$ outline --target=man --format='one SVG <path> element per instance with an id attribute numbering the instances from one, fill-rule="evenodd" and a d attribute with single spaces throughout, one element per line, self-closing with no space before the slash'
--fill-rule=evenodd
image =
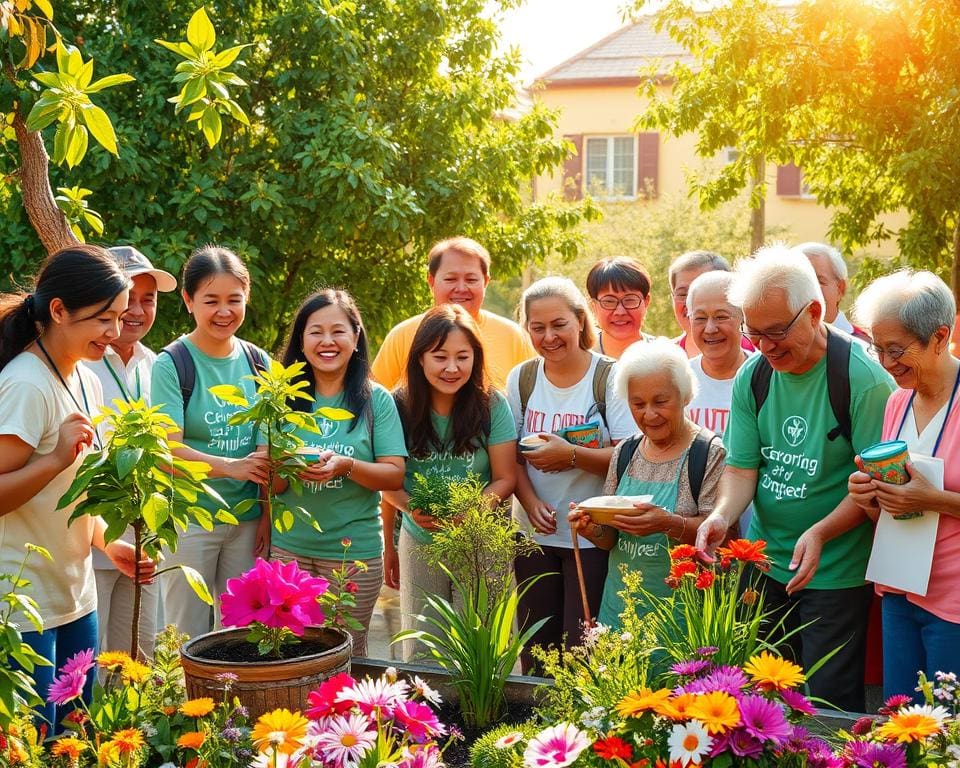
<path id="1" fill-rule="evenodd" d="M 514 366 L 536 355 L 527 338 L 516 323 L 482 309 L 486 288 L 490 280 L 490 255 L 482 245 L 467 237 L 454 237 L 434 244 L 428 255 L 428 283 L 433 294 L 435 304 L 456 303 L 464 307 L 477 323 L 484 349 L 488 375 L 497 389 L 504 389 L 507 375 Z M 372 365 L 374 379 L 389 389 L 393 389 L 405 376 L 408 355 L 414 336 L 422 318 L 422 313 L 401 322 L 388 333 Z"/>
<path id="2" fill-rule="evenodd" d="M 840 308 L 840 304 L 846 292 L 848 275 L 847 265 L 838 250 L 828 245 L 814 242 L 807 242 L 795 247 L 795 250 L 807 257 L 814 269 L 825 301 L 825 322 L 857 339 L 866 346 L 872 341 L 867 333 L 850 322 Z"/>
<path id="3" fill-rule="evenodd" d="M 155 322 L 158 292 L 176 291 L 177 281 L 170 273 L 155 268 L 143 253 L 131 246 L 120 246 L 107 249 L 132 281 L 127 310 L 121 317 L 120 335 L 107 349 L 102 360 L 86 364 L 101 380 L 105 404 L 112 407 L 115 399 L 127 401 L 144 400 L 149 404 L 151 370 L 157 355 L 140 342 Z M 133 608 L 133 582 L 115 569 L 107 558 L 95 551 L 94 563 L 98 595 L 98 617 L 101 635 L 100 644 L 103 649 L 120 649 L 129 648 Z M 152 656 L 157 625 L 159 583 L 142 586 L 141 649 L 147 657 Z M 128 532 L 123 539 L 132 542 L 132 534 Z"/>
<path id="4" fill-rule="evenodd" d="M 799 589 L 794 552 L 800 534 L 839 507 L 854 503 L 847 496 L 847 478 L 854 469 L 853 456 L 880 439 L 884 406 L 894 384 L 884 370 L 847 336 L 828 330 L 824 320 L 825 302 L 811 264 L 783 246 L 771 246 L 740 263 L 730 294 L 730 303 L 742 307 L 745 333 L 762 353 L 751 357 L 736 374 L 731 404 L 730 426 L 723 435 L 727 453 L 717 504 L 698 531 L 697 546 L 713 552 L 751 501 L 755 507 L 747 538 L 767 540 L 772 565 L 768 574 L 756 574 L 756 581 L 773 616 L 770 627 L 785 616 L 787 630 L 803 626 L 787 643 L 787 649 L 806 669 L 831 652 L 837 653 L 808 681 L 812 693 L 847 711 L 864 711 L 864 671 L 866 626 L 873 588 L 863 581 L 873 532 L 867 523 L 841 534 L 823 547 L 820 569 L 803 589 Z M 840 410 L 837 382 L 846 382 L 846 408 Z"/>

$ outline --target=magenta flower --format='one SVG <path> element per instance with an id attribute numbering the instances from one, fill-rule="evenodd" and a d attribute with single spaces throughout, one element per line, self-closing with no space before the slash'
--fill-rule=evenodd
<path id="1" fill-rule="evenodd" d="M 743 688 L 747 686 L 749 682 L 745 674 L 740 668 L 732 666 L 721 666 L 716 668 L 703 678 L 697 679 L 681 687 L 684 693 L 707 693 L 715 691 L 722 691 L 734 696 L 739 697 Z"/>
<path id="2" fill-rule="evenodd" d="M 227 580 L 227 591 L 221 597 L 221 608 L 224 626 L 245 626 L 257 622 L 274 629 L 286 628 L 298 636 L 302 636 L 307 626 L 321 625 L 324 621 L 324 615 L 317 600 L 329 588 L 329 583 L 325 578 L 313 576 L 293 561 L 286 563 L 276 561 L 268 562 L 259 557 L 253 568 L 239 577 Z"/>
<path id="3" fill-rule="evenodd" d="M 788 689 L 784 689 L 779 691 L 780 696 L 784 702 L 792 711 L 807 715 L 812 715 L 816 714 L 816 709 L 806 696 L 796 691 Z"/>
<path id="4" fill-rule="evenodd" d="M 807 751 L 807 768 L 843 768 L 843 760 L 835 754 L 829 744 L 821 739 L 817 738 L 812 738 L 808 740 Z"/>
<path id="5" fill-rule="evenodd" d="M 678 676 L 687 676 L 692 677 L 699 674 L 711 666 L 711 662 L 704 659 L 697 659 L 693 660 L 688 660 L 676 663 L 671 666 L 671 670 Z"/>
<path id="6" fill-rule="evenodd" d="M 902 707 L 913 702 L 912 696 L 901 694 L 896 694 L 887 698 L 884 703 L 885 708 L 892 711 L 896 711 Z"/>
<path id="7" fill-rule="evenodd" d="M 719 648 L 715 646 L 705 646 L 697 649 L 696 652 L 696 656 L 710 657 L 719 652 Z"/>
<path id="8" fill-rule="evenodd" d="M 874 717 L 864 716 L 856 720 L 851 727 L 851 733 L 858 736 L 863 736 L 870 733 L 875 723 Z"/>
<path id="9" fill-rule="evenodd" d="M 357 681 L 347 673 L 341 672 L 321 683 L 318 688 L 308 694 L 308 707 L 305 713 L 306 717 L 313 720 L 319 720 L 329 716 L 343 714 L 350 710 L 353 705 L 351 701 L 338 701 L 337 697 L 342 691 L 355 685 Z"/>
<path id="10" fill-rule="evenodd" d="M 428 706 L 417 701 L 405 700 L 396 705 L 393 716 L 396 724 L 405 730 L 413 741 L 422 744 L 434 736 L 445 732 L 445 728 L 439 721 L 433 710 Z"/>
<path id="11" fill-rule="evenodd" d="M 791 734 L 792 730 L 784 715 L 782 708 L 775 702 L 761 696 L 747 695 L 741 698 L 739 704 L 740 714 L 744 730 L 752 736 L 761 741 L 772 741 L 778 745 L 787 739 Z"/>
<path id="12" fill-rule="evenodd" d="M 398 768 L 444 768 L 445 764 L 442 758 L 442 754 L 435 744 L 429 744 L 424 746 L 415 748 L 407 749 L 404 754 L 404 759 L 398 764 Z"/>
<path id="13" fill-rule="evenodd" d="M 711 754 L 712 758 L 727 750 L 740 757 L 751 758 L 758 758 L 764 750 L 764 743 L 758 739 L 744 728 L 737 728 L 724 735 L 721 743 L 717 744 Z"/>
<path id="14" fill-rule="evenodd" d="M 574 762 L 583 750 L 590 746 L 591 740 L 587 734 L 568 723 L 559 723 L 542 731 L 529 741 L 524 753 L 524 765 L 530 768 L 564 768 Z"/>
<path id="15" fill-rule="evenodd" d="M 48 689 L 47 702 L 58 705 L 62 705 L 81 696 L 86 680 L 86 672 L 80 672 L 76 671 L 69 674 L 62 674 L 55 678 Z"/>
<path id="16" fill-rule="evenodd" d="M 95 666 L 93 649 L 88 649 L 79 652 L 71 657 L 65 662 L 60 671 L 61 675 L 70 675 L 76 672 L 77 673 L 84 676 Z"/>
<path id="17" fill-rule="evenodd" d="M 858 768 L 906 768 L 906 755 L 901 745 L 884 743 L 880 744 L 863 741 L 854 741 L 848 743 L 845 748 L 844 753 L 851 766 Z"/>

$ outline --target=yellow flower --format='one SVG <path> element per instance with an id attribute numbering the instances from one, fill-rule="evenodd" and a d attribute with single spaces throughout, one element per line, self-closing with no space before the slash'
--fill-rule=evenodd
<path id="1" fill-rule="evenodd" d="M 779 690 L 792 688 L 804 682 L 805 678 L 801 667 L 764 650 L 761 654 L 753 656 L 744 666 L 744 670 L 762 690 Z"/>
<path id="2" fill-rule="evenodd" d="M 117 651 L 106 651 L 98 654 L 97 661 L 102 668 L 113 669 L 121 667 L 132 660 L 128 653 Z"/>
<path id="3" fill-rule="evenodd" d="M 936 718 L 922 711 L 897 712 L 891 716 L 889 720 L 878 729 L 878 735 L 885 739 L 901 742 L 918 742 L 941 731 L 941 722 Z"/>
<path id="4" fill-rule="evenodd" d="M 186 700 L 180 707 L 180 712 L 186 716 L 191 717 L 203 717 L 212 712 L 215 707 L 214 699 L 208 697 Z"/>
<path id="5" fill-rule="evenodd" d="M 52 755 L 57 757 L 64 756 L 68 758 L 72 763 L 78 760 L 80 752 L 87 748 L 87 744 L 82 740 L 72 737 L 64 737 L 56 741 L 51 748 Z"/>
<path id="6" fill-rule="evenodd" d="M 253 742 L 262 753 L 274 748 L 278 753 L 291 754 L 299 748 L 307 732 L 308 722 L 299 712 L 292 712 L 286 709 L 276 709 L 261 716 L 254 727 L 251 736 Z"/>
<path id="7" fill-rule="evenodd" d="M 102 743 L 98 749 L 97 754 L 97 762 L 98 766 L 108 766 L 117 761 L 120 755 L 119 749 L 116 743 L 112 739 Z"/>
<path id="8" fill-rule="evenodd" d="M 671 691 L 667 689 L 661 689 L 653 691 L 647 688 L 643 688 L 638 691 L 627 695 L 617 704 L 617 712 L 623 717 L 637 717 L 645 711 L 656 710 L 671 696 Z"/>
<path id="9" fill-rule="evenodd" d="M 668 699 L 656 707 L 654 711 L 658 714 L 672 720 L 682 721 L 690 719 L 689 706 L 699 698 L 698 694 L 684 693 Z"/>
<path id="10" fill-rule="evenodd" d="M 121 754 L 129 754 L 136 751 L 145 745 L 145 741 L 142 733 L 139 729 L 129 728 L 115 732 L 111 741 L 116 745 L 117 751 Z"/>
<path id="11" fill-rule="evenodd" d="M 740 722 L 740 715 L 737 700 L 728 693 L 721 691 L 713 691 L 698 696 L 687 708 L 686 712 L 688 716 L 701 722 L 707 729 L 711 735 L 721 734 L 737 726 Z"/>
<path id="12" fill-rule="evenodd" d="M 192 732 L 187 732 L 181 735 L 177 741 L 177 746 L 195 750 L 202 746 L 205 740 L 205 735 L 203 732 L 196 731 Z"/>
<path id="13" fill-rule="evenodd" d="M 145 681 L 150 676 L 151 672 L 149 667 L 132 659 L 128 659 L 123 665 L 121 671 L 122 678 L 125 683 L 139 683 Z"/>

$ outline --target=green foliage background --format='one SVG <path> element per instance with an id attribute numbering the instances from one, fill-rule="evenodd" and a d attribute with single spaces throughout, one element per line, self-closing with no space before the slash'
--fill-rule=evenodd
<path id="1" fill-rule="evenodd" d="M 508 275 L 553 253 L 572 255 L 578 250 L 576 228 L 590 205 L 528 201 L 529 179 L 562 162 L 567 148 L 554 134 L 554 117 L 541 107 L 513 120 L 506 117 L 515 105 L 516 54 L 497 56 L 497 23 L 484 15 L 485 0 L 315 0 L 221 0 L 205 5 L 220 36 L 218 47 L 252 42 L 237 73 L 251 84 L 237 97 L 253 123 L 249 129 L 233 123 L 214 150 L 176 115 L 167 98 L 177 90 L 169 83 L 177 58 L 153 43 L 155 39 L 179 39 L 195 6 L 170 0 L 67 0 L 57 4 L 55 22 L 66 38 L 96 60 L 98 73 L 130 72 L 138 82 L 101 94 L 101 102 L 115 123 L 120 146 L 119 160 L 95 146 L 74 174 L 52 168 L 53 187 L 79 183 L 91 190 L 90 205 L 104 216 L 106 244 L 133 243 L 164 269 L 177 273 L 193 248 L 212 241 L 233 248 L 246 259 L 253 278 L 253 292 L 243 336 L 275 350 L 301 297 L 320 284 L 348 287 L 357 297 L 374 342 L 394 323 L 428 305 L 424 256 L 432 241 L 457 233 L 471 235 L 489 247 L 497 274 Z M 0 142 L 0 206 L 5 247 L 0 255 L 0 289 L 25 280 L 43 257 L 13 183 L 18 160 L 9 131 Z M 157 325 L 147 341 L 158 347 L 189 325 L 176 297 L 163 297 Z M 8 112 L 16 95 L 7 87 L 0 92 L 0 108 Z"/>

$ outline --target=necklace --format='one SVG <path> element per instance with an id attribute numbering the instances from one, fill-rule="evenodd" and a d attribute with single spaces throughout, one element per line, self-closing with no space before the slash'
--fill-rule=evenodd
<path id="1" fill-rule="evenodd" d="M 89 418 L 91 418 L 89 403 L 82 378 L 79 373 L 77 375 L 80 386 L 81 396 L 83 400 L 83 406 L 81 406 L 62 374 L 45 348 L 39 337 L 35 340 L 38 347 L 41 351 L 50 367 L 68 394 L 75 406 Z M 103 449 L 98 433 L 94 429 L 94 440 L 99 451 Z"/>
<path id="2" fill-rule="evenodd" d="M 138 364 L 135 369 L 136 389 L 135 397 L 129 390 L 126 374 L 122 379 L 112 366 L 105 355 L 102 361 L 116 383 L 124 399 L 130 402 L 141 399 L 142 388 L 141 383 L 140 368 Z"/>

